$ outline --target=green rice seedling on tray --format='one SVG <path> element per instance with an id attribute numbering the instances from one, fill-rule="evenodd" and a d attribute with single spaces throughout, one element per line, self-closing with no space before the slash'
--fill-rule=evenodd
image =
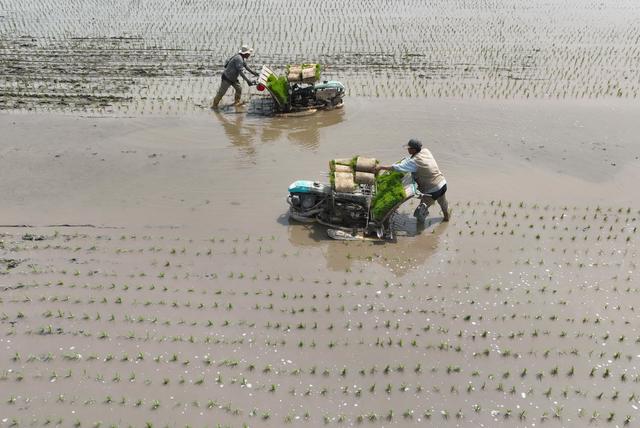
<path id="1" fill-rule="evenodd" d="M 376 180 L 376 194 L 372 201 L 372 212 L 374 220 L 380 220 L 395 206 L 406 198 L 406 193 L 402 181 L 404 174 L 397 172 L 390 172 L 390 173 L 380 175 Z"/>
<path id="2" fill-rule="evenodd" d="M 285 76 L 281 76 L 277 77 L 273 74 L 268 76 L 267 81 L 267 85 L 270 90 L 278 99 L 281 104 L 286 104 L 288 100 L 288 82 Z"/>

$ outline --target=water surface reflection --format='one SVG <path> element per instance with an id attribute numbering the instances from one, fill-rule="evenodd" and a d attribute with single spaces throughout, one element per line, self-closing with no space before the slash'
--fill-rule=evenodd
<path id="1" fill-rule="evenodd" d="M 398 276 L 402 276 L 424 265 L 438 250 L 443 235 L 446 231 L 448 223 L 442 223 L 439 217 L 430 218 L 423 226 L 419 226 L 413 217 L 405 213 L 399 213 L 394 220 L 395 229 L 397 233 L 396 239 L 392 241 L 362 240 L 358 241 L 335 241 L 327 236 L 326 227 L 315 223 L 309 224 L 298 223 L 293 221 L 288 225 L 288 232 L 289 242 L 297 247 L 320 247 L 325 258 L 327 268 L 333 271 L 343 271 L 358 269 L 366 269 L 368 265 L 375 264 L 381 266 Z"/>
<path id="2" fill-rule="evenodd" d="M 305 116 L 299 116 L 267 117 L 255 115 L 249 115 L 241 108 L 228 107 L 225 111 L 214 112 L 214 116 L 222 127 L 227 139 L 245 155 L 256 156 L 256 144 L 276 142 L 285 140 L 305 149 L 314 150 L 320 147 L 321 141 L 321 129 L 341 123 L 345 117 L 344 109 L 338 109 L 330 111 L 321 111 Z"/>

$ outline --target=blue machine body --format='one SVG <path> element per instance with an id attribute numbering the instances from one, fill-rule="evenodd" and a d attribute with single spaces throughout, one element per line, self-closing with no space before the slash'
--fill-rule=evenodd
<path id="1" fill-rule="evenodd" d="M 290 185 L 288 189 L 289 193 L 310 193 L 321 194 L 330 193 L 331 188 L 327 185 L 320 183 L 308 180 L 297 180 Z"/>

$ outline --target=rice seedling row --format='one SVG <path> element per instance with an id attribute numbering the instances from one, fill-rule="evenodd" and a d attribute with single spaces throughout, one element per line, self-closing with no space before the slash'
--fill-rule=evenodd
<path id="1" fill-rule="evenodd" d="M 625 426 L 634 424 L 640 396 L 640 332 L 635 324 L 639 286 L 636 278 L 638 210 L 630 207 L 552 206 L 516 201 L 468 202 L 454 204 L 455 219 L 441 232 L 433 225 L 425 232 L 437 248 L 435 255 L 422 265 L 410 267 L 415 256 L 402 245 L 381 247 L 365 242 L 327 244 L 327 249 L 299 246 L 280 235 L 254 236 L 222 230 L 204 238 L 180 229 L 165 230 L 13 228 L 0 230 L 0 391 L 0 411 L 7 426 L 41 425 L 108 426 L 191 425 L 256 426 L 365 424 L 369 425 L 412 424 L 512 426 L 516 424 Z M 326 252 L 343 259 L 343 269 L 326 269 Z"/>
<path id="2" fill-rule="evenodd" d="M 30 2 L 27 7 L 13 0 L 0 2 L 0 75 L 0 109 L 14 111 L 38 111 L 81 112 L 136 116 L 145 114 L 176 115 L 195 112 L 208 105 L 217 87 L 223 61 L 243 43 L 254 44 L 257 53 L 251 62 L 280 68 L 286 64 L 313 60 L 325 65 L 325 78 L 335 78 L 345 82 L 349 96 L 380 97 L 403 97 L 595 99 L 610 98 L 636 99 L 640 85 L 637 69 L 640 59 L 637 24 L 638 4 L 630 0 L 603 5 L 575 0 L 553 5 L 540 1 L 496 1 L 489 7 L 479 2 L 457 7 L 445 1 L 389 3 L 370 0 L 346 7 L 342 1 L 316 2 L 294 5 L 273 1 L 240 5 L 222 1 L 171 2 L 156 0 L 135 5 L 94 1 L 78 6 L 67 2 L 44 0 Z"/>

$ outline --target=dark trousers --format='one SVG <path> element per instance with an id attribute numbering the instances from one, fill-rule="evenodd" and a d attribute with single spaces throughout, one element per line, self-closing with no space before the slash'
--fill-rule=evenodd
<path id="1" fill-rule="evenodd" d="M 233 82 L 223 76 L 221 80 L 221 83 L 217 93 L 213 101 L 213 107 L 217 107 L 223 97 L 231 85 L 235 91 L 234 102 L 238 103 L 240 101 L 242 90 L 241 86 L 238 80 Z"/>

